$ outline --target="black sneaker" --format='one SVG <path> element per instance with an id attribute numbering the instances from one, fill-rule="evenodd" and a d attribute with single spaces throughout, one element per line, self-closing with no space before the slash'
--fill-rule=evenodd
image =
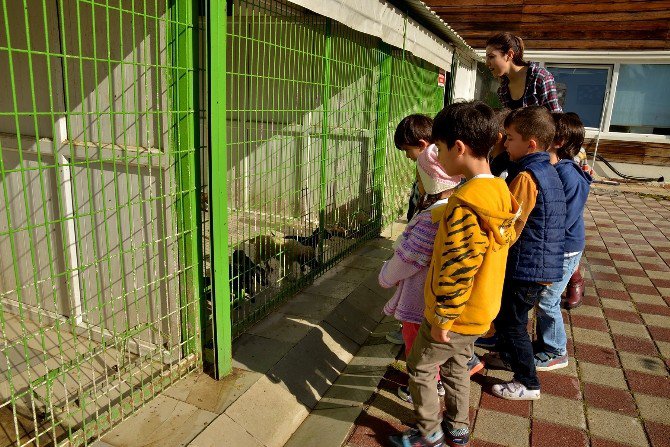
<path id="1" fill-rule="evenodd" d="M 484 361 L 488 369 L 495 369 L 512 371 L 511 365 L 509 361 L 509 356 L 504 353 L 496 352 L 490 352 L 484 356 Z"/>
<path id="2" fill-rule="evenodd" d="M 402 434 L 390 436 L 389 439 L 392 445 L 398 447 L 403 447 L 407 446 L 416 447 L 445 447 L 444 438 L 444 434 L 441 430 L 427 437 L 423 437 L 418 429 L 411 428 Z"/>
<path id="3" fill-rule="evenodd" d="M 481 348 L 490 349 L 495 349 L 496 345 L 498 341 L 498 337 L 497 333 L 494 334 L 488 337 L 479 337 L 474 343 L 474 345 Z"/>
<path id="4" fill-rule="evenodd" d="M 467 447 L 470 445 L 469 438 L 470 433 L 468 428 L 454 429 L 448 429 L 443 421 L 442 425 L 443 433 L 444 431 L 445 445 L 452 447 Z"/>

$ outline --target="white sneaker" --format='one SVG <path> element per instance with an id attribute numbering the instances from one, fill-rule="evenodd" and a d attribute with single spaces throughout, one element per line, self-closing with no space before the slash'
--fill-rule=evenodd
<path id="1" fill-rule="evenodd" d="M 495 396 L 509 400 L 536 400 L 540 398 L 540 390 L 528 390 L 522 383 L 515 381 L 493 385 L 492 392 Z"/>
<path id="2" fill-rule="evenodd" d="M 440 379 L 437 383 L 437 392 L 438 396 L 442 397 L 445 396 L 446 392 L 442 381 Z"/>

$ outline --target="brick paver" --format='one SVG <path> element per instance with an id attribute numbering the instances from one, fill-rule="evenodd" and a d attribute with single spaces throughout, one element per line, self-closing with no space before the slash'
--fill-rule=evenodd
<path id="1" fill-rule="evenodd" d="M 535 402 L 513 402 L 500 400 L 490 394 L 490 384 L 510 378 L 509 372 L 487 371 L 473 378 L 470 404 L 474 447 L 522 446 L 583 446 L 604 447 L 643 446 L 670 446 L 670 224 L 670 191 L 636 186 L 608 187 L 597 185 L 592 190 L 585 212 L 587 245 L 581 266 L 585 278 L 587 295 L 583 306 L 563 314 L 571 337 L 569 368 L 540 374 L 542 398 Z M 412 425 L 411 405 L 400 401 L 395 394 L 398 384 L 407 383 L 404 374 L 390 368 L 380 390 L 360 415 L 346 445 L 352 447 L 388 445 L 387 435 Z"/>

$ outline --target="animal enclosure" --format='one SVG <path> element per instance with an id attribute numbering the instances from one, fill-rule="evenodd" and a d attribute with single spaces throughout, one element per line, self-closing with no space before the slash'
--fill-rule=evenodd
<path id="1" fill-rule="evenodd" d="M 175 380 L 201 365 L 198 286 L 201 276 L 198 217 L 197 164 L 197 88 L 193 5 L 189 2 L 155 1 L 148 2 L 63 0 L 55 1 L 18 0 L 0 2 L 0 82 L 4 89 L 0 99 L 0 297 L 0 445 L 51 445 L 66 441 L 81 445 L 120 421 Z"/>
<path id="2" fill-rule="evenodd" d="M 221 372 L 231 366 L 231 340 L 403 213 L 415 173 L 412 165 L 392 143 L 396 122 L 409 113 L 435 114 L 444 104 L 444 88 L 438 84 L 439 68 L 405 50 L 289 2 L 264 0 L 216 2 L 182 0 L 0 0 L 0 116 L 0 446 L 85 445 L 130 415 L 172 383 L 211 360 Z"/>
<path id="3" fill-rule="evenodd" d="M 226 48 L 225 129 L 218 128 L 211 131 L 225 131 L 226 176 L 211 175 L 212 182 L 224 181 L 227 195 L 227 250 L 228 255 L 233 338 L 270 311 L 274 306 L 365 240 L 378 234 L 382 226 L 405 212 L 409 190 L 415 175 L 411 164 L 392 142 L 396 124 L 409 113 L 436 114 L 444 104 L 444 87 L 438 84 L 439 68 L 399 48 L 392 47 L 376 37 L 357 32 L 333 20 L 287 2 L 255 0 L 230 2 L 226 11 Z M 205 274 L 211 273 L 206 261 Z"/>

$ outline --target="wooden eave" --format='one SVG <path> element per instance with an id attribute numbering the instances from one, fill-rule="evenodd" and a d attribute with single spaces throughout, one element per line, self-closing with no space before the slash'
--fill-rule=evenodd
<path id="1" fill-rule="evenodd" d="M 465 40 L 472 48 L 483 48 L 487 39 L 497 32 L 508 31 L 521 36 L 529 49 L 540 50 L 670 50 L 670 0 L 466 0 L 424 0 L 425 4 Z"/>

